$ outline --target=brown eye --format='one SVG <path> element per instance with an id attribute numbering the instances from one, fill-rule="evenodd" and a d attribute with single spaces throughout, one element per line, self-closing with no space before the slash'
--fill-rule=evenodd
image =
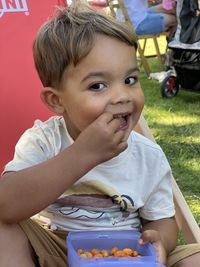
<path id="1" fill-rule="evenodd" d="M 103 90 L 106 86 L 105 84 L 101 83 L 96 83 L 92 85 L 89 87 L 89 90 L 95 91 L 99 91 Z"/>
<path id="2" fill-rule="evenodd" d="M 137 81 L 138 80 L 137 77 L 129 77 L 125 79 L 125 84 L 130 85 L 134 85 Z"/>

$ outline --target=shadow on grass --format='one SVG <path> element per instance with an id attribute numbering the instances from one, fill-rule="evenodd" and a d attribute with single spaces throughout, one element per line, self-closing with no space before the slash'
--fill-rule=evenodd
<path id="1" fill-rule="evenodd" d="M 189 103 L 199 102 L 200 100 L 200 92 L 196 92 L 184 89 L 180 89 L 179 94 L 178 92 L 177 98 L 180 94 L 181 98 L 181 100 L 185 102 L 186 103 L 190 102 Z"/>
<path id="2" fill-rule="evenodd" d="M 194 139 L 196 137 L 200 137 L 199 128 L 200 130 L 200 122 L 196 122 L 178 125 L 179 124 L 165 124 L 154 122 L 152 125 L 152 126 L 157 133 L 159 132 L 159 134 L 160 138 L 164 137 L 168 137 L 169 139 L 167 140 L 177 140 L 181 138 L 179 137 L 182 137 L 186 139 L 186 137 L 190 137 Z M 193 142 L 191 142 L 192 144 L 190 145 L 193 145 Z M 200 142 L 198 145 L 200 146 Z"/>

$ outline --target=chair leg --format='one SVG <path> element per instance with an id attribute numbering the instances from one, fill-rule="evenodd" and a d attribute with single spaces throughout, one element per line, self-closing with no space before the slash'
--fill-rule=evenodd
<path id="1" fill-rule="evenodd" d="M 143 55 L 145 52 L 145 51 L 147 40 L 145 37 L 144 40 L 143 47 L 141 47 L 143 51 Z"/>
<path id="2" fill-rule="evenodd" d="M 151 71 L 150 70 L 149 64 L 145 56 L 144 55 L 143 50 L 140 45 L 138 41 L 138 52 L 140 56 L 142 64 L 146 73 L 147 77 L 149 77 Z"/>

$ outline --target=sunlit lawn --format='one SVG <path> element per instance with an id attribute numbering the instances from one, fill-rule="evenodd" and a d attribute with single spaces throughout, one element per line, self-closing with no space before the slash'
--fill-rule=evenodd
<path id="1" fill-rule="evenodd" d="M 141 68 L 141 82 L 146 101 L 144 111 L 144 115 L 149 125 L 156 140 L 162 147 L 169 161 L 173 171 L 174 176 L 194 215 L 199 225 L 200 225 L 200 93 L 196 93 L 180 89 L 180 90 L 177 96 L 171 99 L 162 98 L 160 92 L 160 85 L 158 81 L 150 80 L 149 81 Z M 151 62 L 154 72 L 159 72 L 158 67 L 155 60 L 152 59 Z"/>

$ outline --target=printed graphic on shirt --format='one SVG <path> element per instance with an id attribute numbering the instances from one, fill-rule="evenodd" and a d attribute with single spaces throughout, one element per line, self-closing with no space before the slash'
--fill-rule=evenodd
<path id="1" fill-rule="evenodd" d="M 97 220 L 101 221 L 106 222 L 113 225 L 120 223 L 126 220 L 134 209 L 134 202 L 132 198 L 124 194 L 120 194 L 112 188 L 100 182 L 100 181 L 91 180 L 88 182 L 82 182 L 74 185 L 60 198 L 55 202 L 57 213 L 61 214 L 69 219 L 84 220 Z"/>

